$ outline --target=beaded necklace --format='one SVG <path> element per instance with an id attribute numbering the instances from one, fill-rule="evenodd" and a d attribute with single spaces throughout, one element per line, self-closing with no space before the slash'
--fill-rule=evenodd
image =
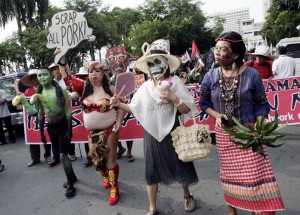
<path id="1" fill-rule="evenodd" d="M 233 77 L 229 76 L 230 77 L 225 77 L 222 71 L 221 66 L 219 69 L 220 80 L 219 78 L 219 84 L 221 91 L 221 96 L 226 102 L 234 99 L 234 95 L 237 88 L 238 82 L 238 75 L 237 75 Z M 233 71 L 232 75 L 234 73 Z"/>

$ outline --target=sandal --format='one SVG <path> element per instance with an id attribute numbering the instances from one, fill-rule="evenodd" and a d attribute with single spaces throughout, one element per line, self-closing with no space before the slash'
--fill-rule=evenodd
<path id="1" fill-rule="evenodd" d="M 129 162 L 133 162 L 135 160 L 132 155 L 127 155 L 127 161 Z"/>
<path id="2" fill-rule="evenodd" d="M 1 162 L 0 164 L 0 171 L 1 173 L 4 169 L 5 167 Z"/>
<path id="3" fill-rule="evenodd" d="M 76 161 L 77 159 L 76 155 L 69 155 L 69 159 L 72 161 Z"/>
<path id="4" fill-rule="evenodd" d="M 124 149 L 120 149 L 117 153 L 117 159 L 121 158 L 121 156 L 125 153 L 126 149 L 127 148 L 122 148 Z"/>
<path id="5" fill-rule="evenodd" d="M 145 215 L 158 215 L 158 212 L 156 211 L 150 211 Z"/>
<path id="6" fill-rule="evenodd" d="M 195 208 L 195 201 L 193 195 L 188 195 L 190 196 L 184 196 L 184 210 L 187 212 L 193 211 Z M 188 207 L 191 206 L 190 208 Z"/>

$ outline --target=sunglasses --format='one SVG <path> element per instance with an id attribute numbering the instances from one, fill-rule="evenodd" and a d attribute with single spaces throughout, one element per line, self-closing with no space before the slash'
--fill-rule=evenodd
<path id="1" fill-rule="evenodd" d="M 125 61 L 127 56 L 125 55 L 118 55 L 116 56 L 112 56 L 108 58 L 107 59 L 108 64 L 109 63 L 113 63 L 117 61 L 117 60 L 121 62 Z"/>

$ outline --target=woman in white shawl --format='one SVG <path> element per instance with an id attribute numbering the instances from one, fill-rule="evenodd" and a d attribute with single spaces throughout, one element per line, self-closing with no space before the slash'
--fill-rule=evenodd
<path id="1" fill-rule="evenodd" d="M 158 183 L 175 186 L 176 185 L 183 188 L 184 202 L 184 207 L 185 211 L 192 211 L 195 207 L 195 201 L 188 187 L 197 183 L 198 179 L 193 162 L 189 162 L 185 163 L 179 160 L 172 144 L 171 131 L 175 129 L 179 125 L 178 116 L 181 114 L 186 114 L 190 112 L 193 114 L 197 112 L 194 100 L 185 86 L 177 76 L 172 77 L 171 73 L 178 69 L 181 61 L 176 57 L 169 54 L 169 41 L 161 39 L 155 41 L 150 45 L 146 42 L 142 47 L 144 54 L 136 63 L 136 68 L 145 73 L 150 75 L 150 79 L 141 86 L 135 94 L 130 104 L 125 104 L 120 102 L 117 96 L 111 97 L 111 105 L 122 109 L 133 114 L 144 128 L 144 151 L 146 163 L 145 177 L 147 184 L 147 189 L 150 206 L 147 215 L 154 215 L 158 214 L 156 204 L 156 200 L 158 188 Z M 168 87 L 162 87 L 164 81 L 168 81 Z"/>

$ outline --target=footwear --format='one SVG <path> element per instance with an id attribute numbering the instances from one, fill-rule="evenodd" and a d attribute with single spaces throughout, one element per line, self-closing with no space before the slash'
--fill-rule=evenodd
<path id="1" fill-rule="evenodd" d="M 27 167 L 31 167 L 41 162 L 39 161 L 41 160 L 31 160 L 27 165 Z"/>
<path id="2" fill-rule="evenodd" d="M 45 162 L 49 164 L 51 162 L 51 158 L 52 157 L 48 156 L 46 157 L 45 158 Z"/>
<path id="3" fill-rule="evenodd" d="M 69 155 L 69 159 L 72 161 L 76 161 L 77 159 L 78 158 L 74 155 Z"/>
<path id="4" fill-rule="evenodd" d="M 193 195 L 188 195 L 190 196 L 184 196 L 184 210 L 187 212 L 193 211 L 195 208 L 195 201 Z"/>
<path id="5" fill-rule="evenodd" d="M 119 149 L 119 151 L 117 153 L 117 159 L 121 158 L 124 153 L 125 153 L 126 149 L 127 148 L 121 148 L 123 149 Z"/>
<path id="6" fill-rule="evenodd" d="M 75 196 L 76 192 L 76 188 L 72 186 L 68 186 L 66 190 L 65 196 L 67 197 L 71 197 Z"/>
<path id="7" fill-rule="evenodd" d="M 11 140 L 10 139 L 9 143 L 13 144 L 17 142 L 15 140 Z"/>
<path id="8" fill-rule="evenodd" d="M 61 162 L 59 161 L 61 160 L 57 160 L 53 159 L 47 164 L 52 167 Z"/>
<path id="9" fill-rule="evenodd" d="M 5 167 L 1 162 L 0 164 L 0 171 L 1 173 L 4 169 Z"/>
<path id="10" fill-rule="evenodd" d="M 93 164 L 91 160 L 87 159 L 83 161 L 83 165 L 86 167 L 92 166 L 92 164 Z"/>
<path id="11" fill-rule="evenodd" d="M 117 164 L 114 168 L 108 170 L 108 176 L 109 182 L 111 186 L 110 191 L 110 197 L 108 203 L 110 205 L 115 205 L 119 200 L 119 187 L 118 183 L 119 167 Z"/>
<path id="12" fill-rule="evenodd" d="M 145 215 L 158 215 L 158 212 L 156 211 L 150 211 Z"/>
<path id="13" fill-rule="evenodd" d="M 135 160 L 132 155 L 127 155 L 127 161 L 129 162 L 133 162 Z"/>
<path id="14" fill-rule="evenodd" d="M 103 183 L 102 183 L 104 188 L 106 189 L 111 188 L 110 181 L 109 183 L 108 171 L 106 168 L 105 170 L 101 170 L 97 173 L 100 173 L 103 177 Z"/>
<path id="15" fill-rule="evenodd" d="M 63 184 L 63 188 L 67 188 L 69 184 L 70 183 L 66 182 Z M 73 184 L 78 180 L 76 176 L 73 180 Z"/>
<path id="16" fill-rule="evenodd" d="M 7 144 L 7 143 L 8 142 L 4 141 L 0 143 L 0 146 Z"/>

